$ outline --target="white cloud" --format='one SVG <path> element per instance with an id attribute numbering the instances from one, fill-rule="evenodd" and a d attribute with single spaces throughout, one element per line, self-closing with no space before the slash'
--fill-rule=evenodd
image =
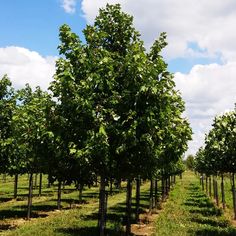
<path id="1" fill-rule="evenodd" d="M 204 134 L 209 130 L 215 116 L 228 110 L 232 110 L 236 101 L 236 62 L 230 62 L 223 65 L 214 64 L 206 65 L 197 65 L 193 67 L 191 71 L 187 74 L 177 73 L 175 75 L 175 80 L 177 88 L 182 92 L 182 96 L 186 103 L 186 114 L 189 119 L 194 132 L 193 140 L 190 144 L 190 148 L 189 152 L 195 153 L 201 144 L 203 145 Z"/>
<path id="2" fill-rule="evenodd" d="M 14 87 L 18 89 L 24 87 L 25 84 L 28 83 L 33 87 L 39 86 L 45 90 L 47 89 L 55 71 L 55 63 L 56 57 L 43 57 L 35 51 L 31 51 L 25 48 L 20 47 L 10 46 L 11 47 L 0 48 L 0 79 L 6 73 L 12 82 Z"/>
<path id="3" fill-rule="evenodd" d="M 70 13 L 71 14 L 75 13 L 76 9 L 76 0 L 61 0 L 62 4 L 61 2 L 61 5 L 65 11 L 66 13 Z"/>
<path id="4" fill-rule="evenodd" d="M 236 0 L 217 0 L 213 1 L 197 0 L 183 0 L 179 1 L 173 0 L 144 0 L 131 0 L 127 1 L 123 0 L 82 0 L 82 7 L 86 20 L 91 24 L 98 12 L 98 8 L 104 7 L 106 3 L 121 3 L 124 10 L 134 16 L 134 21 L 136 26 L 141 32 L 147 46 L 151 45 L 160 32 L 167 32 L 169 45 L 165 51 L 167 58 L 186 57 L 193 56 L 193 52 L 189 51 L 188 44 L 190 42 L 196 42 L 199 47 L 205 51 L 201 56 L 216 57 L 221 56 L 223 60 L 229 60 L 236 59 L 235 47 L 236 33 L 234 30 L 236 18 Z M 197 56 L 199 56 L 199 52 L 197 52 Z"/>

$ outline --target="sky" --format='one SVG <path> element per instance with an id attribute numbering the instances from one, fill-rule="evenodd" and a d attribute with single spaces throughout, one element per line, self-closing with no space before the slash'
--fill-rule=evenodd
<path id="1" fill-rule="evenodd" d="M 34 87 L 38 85 L 47 90 L 55 72 L 55 61 L 59 57 L 57 47 L 59 43 L 58 34 L 61 24 L 67 24 L 71 27 L 72 31 L 76 33 L 83 39 L 82 31 L 87 24 L 92 24 L 99 8 L 103 7 L 108 3 L 120 3 L 123 10 L 134 17 L 134 26 L 139 30 L 147 51 L 161 32 L 167 32 L 168 45 L 163 52 L 163 56 L 168 65 L 168 69 L 173 73 L 176 87 L 180 91 L 185 102 L 186 110 L 185 115 L 189 120 L 194 133 L 187 154 L 195 154 L 199 147 L 203 145 L 205 133 L 209 131 L 214 117 L 234 108 L 236 100 L 236 33 L 235 29 L 236 19 L 236 0 L 230 0 L 153 0 L 43 0 L 37 1 L 21 0 L 1 0 L 0 8 L 0 77 L 7 73 L 15 88 L 21 88 L 27 83 Z"/>

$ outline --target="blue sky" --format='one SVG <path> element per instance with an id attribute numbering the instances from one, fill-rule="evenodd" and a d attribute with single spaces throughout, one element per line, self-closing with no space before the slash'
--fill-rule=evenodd
<path id="1" fill-rule="evenodd" d="M 82 30 L 86 25 L 92 23 L 100 7 L 104 7 L 108 3 L 120 3 L 124 11 L 134 16 L 134 22 L 136 29 L 140 31 L 146 47 L 148 49 L 161 32 L 167 32 L 168 40 L 168 45 L 162 54 L 169 65 L 169 70 L 174 73 L 176 85 L 186 103 L 186 110 L 185 115 L 189 120 L 194 132 L 193 141 L 189 143 L 189 153 L 195 153 L 203 143 L 204 135 L 210 128 L 214 116 L 233 108 L 236 101 L 236 32 L 234 31 L 236 19 L 236 0 L 230 0 L 183 0 L 179 1 L 173 0 L 145 0 L 145 5 L 143 0 L 33 0 L 1 0 L 0 5 L 0 77 L 7 73 L 16 88 L 23 87 L 26 82 L 34 86 L 39 85 L 46 90 L 55 72 L 55 62 L 58 56 L 57 47 L 59 43 L 58 37 L 59 27 L 63 24 L 67 24 L 82 38 Z"/>
<path id="2" fill-rule="evenodd" d="M 82 12 L 79 4 L 76 6 L 77 10 L 76 14 L 67 14 L 61 6 L 61 1 L 57 0 L 42 0 L 38 1 L 20 0 L 5 0 L 0 2 L 0 26 L 1 30 L 0 39 L 0 47 L 15 45 L 39 52 L 42 56 L 53 55 L 58 55 L 57 48 L 59 42 L 58 35 L 59 27 L 63 24 L 68 24 L 76 33 L 81 34 L 82 29 L 86 26 L 86 21 L 82 16 Z"/>

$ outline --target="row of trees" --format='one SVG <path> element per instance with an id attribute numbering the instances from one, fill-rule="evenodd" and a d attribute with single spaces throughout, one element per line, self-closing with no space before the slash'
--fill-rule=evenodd
<path id="1" fill-rule="evenodd" d="M 132 17 L 121 11 L 120 5 L 107 5 L 105 9 L 101 9 L 93 25 L 88 25 L 84 30 L 84 42 L 65 24 L 60 29 L 60 39 L 61 43 L 58 48 L 61 55 L 56 64 L 56 73 L 49 89 L 50 93 L 42 91 L 39 87 L 34 91 L 27 85 L 24 89 L 14 92 L 7 77 L 1 79 L 0 110 L 0 142 L 1 148 L 0 155 L 1 173 L 16 174 L 29 173 L 29 195 L 32 196 L 32 174 L 37 173 L 48 174 L 51 182 L 58 180 L 58 190 L 60 194 L 61 182 L 74 183 L 81 188 L 85 185 L 90 185 L 98 178 L 100 182 L 99 209 L 99 233 L 104 236 L 106 209 L 106 194 L 105 187 L 107 182 L 127 180 L 127 205 L 126 234 L 130 235 L 131 201 L 132 183 L 135 178 L 139 194 L 140 178 L 147 179 L 162 179 L 163 183 L 172 175 L 182 171 L 181 158 L 187 147 L 187 142 L 191 137 L 191 130 L 186 119 L 182 118 L 184 103 L 175 87 L 172 74 L 167 71 L 167 65 L 160 54 L 162 49 L 166 46 L 166 36 L 163 32 L 154 43 L 149 52 L 146 52 L 139 33 L 134 29 Z"/>
<path id="2" fill-rule="evenodd" d="M 234 217 L 236 220 L 236 200 L 235 183 L 236 161 L 236 106 L 235 109 L 222 115 L 215 118 L 213 123 L 212 128 L 208 134 L 205 139 L 205 146 L 199 149 L 196 155 L 195 162 L 195 170 L 201 173 L 202 179 L 202 185 L 204 189 L 204 178 L 205 180 L 206 191 L 211 195 L 212 186 L 214 191 L 214 197 L 216 200 L 216 204 L 219 205 L 218 186 L 217 180 L 217 176 L 221 177 L 221 193 L 223 210 L 227 204 L 225 202 L 224 177 L 227 173 L 231 179 L 233 199 L 234 213 Z"/>

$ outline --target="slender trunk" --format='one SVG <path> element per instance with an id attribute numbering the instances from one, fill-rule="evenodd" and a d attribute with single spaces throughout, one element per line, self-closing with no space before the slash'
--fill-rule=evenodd
<path id="1" fill-rule="evenodd" d="M 204 191 L 204 175 L 202 175 L 202 183 L 201 181 L 202 187 L 202 191 Z"/>
<path id="2" fill-rule="evenodd" d="M 4 172 L 3 177 L 3 183 L 6 183 L 6 174 Z"/>
<path id="3" fill-rule="evenodd" d="M 65 192 L 65 181 L 63 181 L 62 184 L 62 190 L 64 194 Z"/>
<path id="4" fill-rule="evenodd" d="M 212 194 L 212 185 L 211 176 L 209 176 L 209 195 L 211 198 Z"/>
<path id="5" fill-rule="evenodd" d="M 131 235 L 131 214 L 132 198 L 132 182 L 129 178 L 127 181 L 127 190 L 126 207 L 126 234 L 124 235 L 128 236 Z"/>
<path id="6" fill-rule="evenodd" d="M 105 204 L 106 202 L 105 183 L 105 177 L 101 176 L 100 186 L 99 195 L 99 209 L 98 220 L 99 236 L 105 236 L 105 226 L 106 210 Z"/>
<path id="7" fill-rule="evenodd" d="M 41 196 L 42 190 L 42 173 L 40 173 L 39 184 L 39 196 Z"/>
<path id="8" fill-rule="evenodd" d="M 163 175 L 162 177 L 162 182 L 161 180 L 162 184 L 162 203 L 165 199 L 165 181 Z"/>
<path id="9" fill-rule="evenodd" d="M 49 174 L 48 177 L 48 181 L 47 188 L 50 188 L 51 187 L 50 176 Z"/>
<path id="10" fill-rule="evenodd" d="M 208 189 L 208 177 L 206 175 L 206 184 L 205 182 L 206 186 L 206 194 L 207 196 L 209 192 Z"/>
<path id="11" fill-rule="evenodd" d="M 15 174 L 14 185 L 14 197 L 16 200 L 17 196 L 18 184 L 18 174 Z"/>
<path id="12" fill-rule="evenodd" d="M 136 180 L 136 205 L 135 218 L 136 222 L 139 222 L 139 218 L 140 204 L 140 178 L 139 176 Z"/>
<path id="13" fill-rule="evenodd" d="M 155 194 L 155 203 L 154 206 L 155 204 L 155 209 L 157 209 L 158 201 L 158 181 L 159 180 L 155 179 L 155 184 L 154 188 Z"/>
<path id="14" fill-rule="evenodd" d="M 109 190 L 110 194 L 111 196 L 113 192 L 113 182 L 111 178 L 110 181 L 110 192 Z"/>
<path id="15" fill-rule="evenodd" d="M 58 182 L 58 186 L 57 201 L 57 206 L 58 210 L 61 210 L 61 183 L 63 182 L 59 181 Z"/>
<path id="16" fill-rule="evenodd" d="M 83 185 L 81 184 L 79 184 L 79 201 L 82 202 L 83 194 Z"/>
<path id="17" fill-rule="evenodd" d="M 232 188 L 233 200 L 234 214 L 234 220 L 236 220 L 236 197 L 235 184 L 235 180 L 234 175 L 236 174 L 232 173 Z"/>
<path id="18" fill-rule="evenodd" d="M 176 184 L 176 175 L 174 175 L 174 184 Z"/>
<path id="19" fill-rule="evenodd" d="M 169 193 L 168 188 L 169 190 L 168 185 L 168 178 L 166 178 L 165 181 L 165 196 L 168 197 Z"/>
<path id="20" fill-rule="evenodd" d="M 221 188 L 222 202 L 223 209 L 225 210 L 226 204 L 225 203 L 225 199 L 224 184 L 224 177 L 222 173 L 221 178 Z"/>
<path id="21" fill-rule="evenodd" d="M 153 179 L 150 180 L 150 185 L 149 200 L 149 214 L 153 213 L 152 212 L 153 204 Z"/>
<path id="22" fill-rule="evenodd" d="M 29 178 L 29 188 L 28 199 L 27 214 L 27 220 L 29 220 L 31 216 L 32 199 L 33 185 L 33 175 L 34 174 L 30 173 Z"/>
<path id="23" fill-rule="evenodd" d="M 37 184 L 38 174 L 36 172 L 35 177 L 34 188 L 37 188 Z"/>
<path id="24" fill-rule="evenodd" d="M 216 178 L 215 182 L 216 188 L 215 186 L 216 190 L 216 205 L 219 206 L 219 200 L 218 187 L 218 182 Z"/>

